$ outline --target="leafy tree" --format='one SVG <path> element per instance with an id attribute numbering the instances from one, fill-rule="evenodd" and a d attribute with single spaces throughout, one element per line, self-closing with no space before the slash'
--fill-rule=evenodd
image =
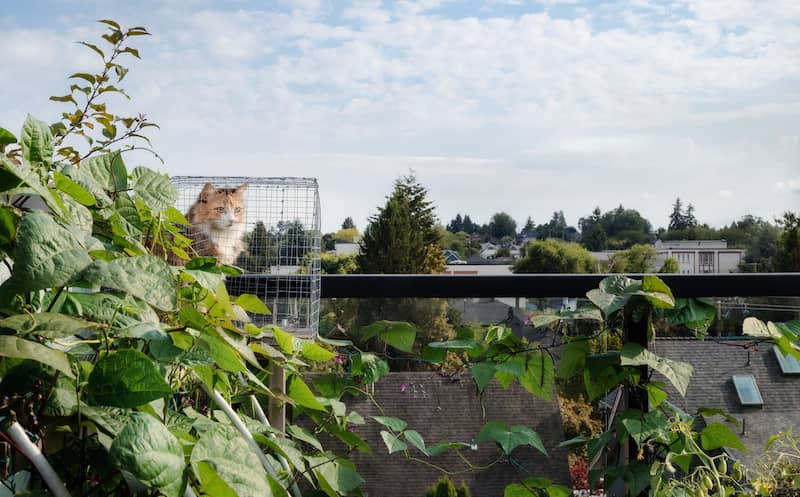
<path id="1" fill-rule="evenodd" d="M 628 249 L 615 253 L 611 260 L 610 272 L 615 273 L 648 273 L 653 271 L 657 255 L 653 245 L 636 244 Z"/>
<path id="2" fill-rule="evenodd" d="M 551 240 L 537 240 L 530 242 L 526 245 L 525 256 L 516 261 L 511 270 L 515 273 L 598 273 L 598 263 L 587 250 L 576 243 Z"/>
<path id="3" fill-rule="evenodd" d="M 355 229 L 356 227 L 352 218 L 353 217 L 347 216 L 340 227 L 344 230 L 352 229 Z"/>
<path id="4" fill-rule="evenodd" d="M 343 228 L 333 234 L 332 238 L 334 242 L 347 243 L 354 243 L 360 236 L 359 232 L 354 228 Z"/>
<path id="5" fill-rule="evenodd" d="M 778 244 L 778 249 L 774 259 L 774 266 L 777 271 L 793 272 L 800 271 L 800 216 L 792 212 L 786 212 L 783 217 L 779 222 L 783 229 Z"/>
<path id="6" fill-rule="evenodd" d="M 594 224 L 587 233 L 583 236 L 582 241 L 583 246 L 588 250 L 596 252 L 606 250 L 608 243 L 608 237 L 600 224 Z"/>
<path id="7" fill-rule="evenodd" d="M 470 219 L 469 215 L 465 215 L 463 219 L 463 231 L 470 234 L 477 233 L 481 227 L 475 223 Z"/>
<path id="8" fill-rule="evenodd" d="M 500 212 L 493 215 L 489 224 L 489 228 L 490 236 L 495 239 L 501 239 L 504 237 L 516 237 L 516 223 L 510 215 L 504 212 Z"/>
<path id="9" fill-rule="evenodd" d="M 352 274 L 357 272 L 358 268 L 356 261 L 356 254 L 336 255 L 329 253 L 321 254 L 321 273 L 326 274 Z"/>
<path id="10" fill-rule="evenodd" d="M 617 208 L 607 212 L 602 215 L 598 222 L 603 229 L 607 236 L 609 248 L 618 249 L 624 249 L 636 244 L 650 243 L 652 241 L 651 226 L 650 222 L 643 218 L 639 212 L 633 209 L 625 209 L 621 204 Z"/>
<path id="11" fill-rule="evenodd" d="M 444 259 L 439 247 L 440 233 L 436 229 L 436 219 L 432 202 L 427 199 L 427 191 L 412 174 L 397 180 L 393 191 L 386 203 L 370 220 L 361 241 L 361 252 L 357 258 L 361 273 L 391 274 L 424 274 L 441 272 L 444 268 Z"/>
<path id="12" fill-rule="evenodd" d="M 658 273 L 677 273 L 680 271 L 679 262 L 678 260 L 672 257 L 666 257 L 661 267 L 658 271 Z"/>
<path id="13" fill-rule="evenodd" d="M 547 239 L 549 238 L 565 240 L 567 238 L 568 226 L 563 211 L 555 211 L 547 224 L 539 224 L 536 229 L 538 237 L 542 239 Z"/>

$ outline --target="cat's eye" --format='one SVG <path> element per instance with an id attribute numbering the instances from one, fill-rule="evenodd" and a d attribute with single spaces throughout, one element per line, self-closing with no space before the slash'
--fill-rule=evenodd
<path id="1" fill-rule="evenodd" d="M 234 210 L 235 213 L 237 214 L 241 212 L 242 208 L 240 207 L 236 207 Z"/>
<path id="2" fill-rule="evenodd" d="M 224 207 L 219 207 L 215 208 L 216 211 L 220 213 L 222 213 L 226 210 L 225 209 Z"/>

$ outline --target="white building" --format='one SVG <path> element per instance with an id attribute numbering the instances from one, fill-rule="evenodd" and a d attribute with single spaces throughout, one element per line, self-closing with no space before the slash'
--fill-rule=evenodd
<path id="1" fill-rule="evenodd" d="M 744 259 L 744 250 L 727 248 L 727 240 L 692 240 L 662 241 L 658 240 L 654 245 L 658 254 L 657 267 L 661 266 L 667 257 L 672 257 L 678 261 L 680 274 L 726 273 L 737 272 L 739 265 Z"/>

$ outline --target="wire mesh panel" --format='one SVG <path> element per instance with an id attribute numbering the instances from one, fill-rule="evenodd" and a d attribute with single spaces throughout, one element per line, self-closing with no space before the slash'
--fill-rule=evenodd
<path id="1" fill-rule="evenodd" d="M 320 251 L 321 235 L 320 206 L 317 181 L 311 178 L 201 177 L 178 176 L 170 179 L 178 191 L 176 208 L 187 214 L 187 219 L 193 224 L 186 232 L 196 242 L 191 246 L 198 255 L 213 255 L 221 261 L 238 266 L 245 271 L 244 275 L 231 277 L 226 281 L 229 292 L 233 295 L 248 293 L 258 295 L 270 309 L 272 315 L 253 315 L 254 325 L 274 324 L 297 335 L 306 337 L 315 336 L 318 330 L 320 299 Z"/>

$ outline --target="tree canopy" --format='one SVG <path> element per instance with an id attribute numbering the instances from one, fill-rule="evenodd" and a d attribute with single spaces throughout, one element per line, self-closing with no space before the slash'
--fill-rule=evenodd
<path id="1" fill-rule="evenodd" d="M 516 221 L 508 214 L 504 212 L 500 212 L 493 215 L 489 224 L 489 233 L 492 238 L 501 239 L 504 237 L 516 237 Z"/>
<path id="2" fill-rule="evenodd" d="M 598 273 L 598 264 L 596 260 L 587 250 L 576 243 L 549 239 L 547 240 L 536 240 L 531 242 L 526 246 L 525 257 L 518 259 L 511 270 L 515 273 Z"/>

